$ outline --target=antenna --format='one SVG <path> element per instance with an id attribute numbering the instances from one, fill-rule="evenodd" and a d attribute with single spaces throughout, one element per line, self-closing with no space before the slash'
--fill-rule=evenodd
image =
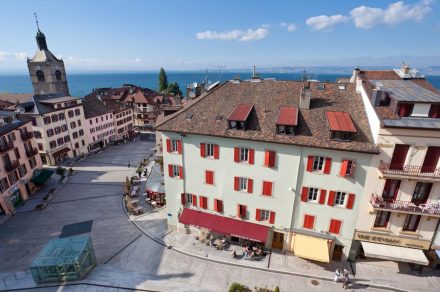
<path id="1" fill-rule="evenodd" d="M 35 21 L 36 22 L 38 31 L 40 30 L 39 27 L 39 23 L 37 13 L 34 13 Z"/>

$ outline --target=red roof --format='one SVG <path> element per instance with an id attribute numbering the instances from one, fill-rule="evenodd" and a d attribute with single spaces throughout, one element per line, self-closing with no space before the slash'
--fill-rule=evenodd
<path id="1" fill-rule="evenodd" d="M 330 130 L 333 131 L 349 132 L 356 133 L 357 131 L 354 125 L 350 116 L 347 112 L 341 112 L 327 111 L 326 114 L 329 125 Z"/>
<path id="2" fill-rule="evenodd" d="M 269 227 L 257 224 L 234 219 L 212 214 L 206 213 L 192 209 L 184 208 L 182 213 L 179 218 L 179 222 L 183 224 L 196 226 L 208 229 L 214 232 L 226 235 L 230 235 L 264 243 L 266 242 L 269 231 Z"/>
<path id="3" fill-rule="evenodd" d="M 236 106 L 232 114 L 230 115 L 229 120 L 234 121 L 246 121 L 253 107 L 253 105 L 251 104 L 240 104 Z"/>
<path id="4" fill-rule="evenodd" d="M 298 108 L 293 106 L 284 106 L 280 108 L 276 124 L 278 125 L 295 126 L 297 125 L 298 119 Z"/>

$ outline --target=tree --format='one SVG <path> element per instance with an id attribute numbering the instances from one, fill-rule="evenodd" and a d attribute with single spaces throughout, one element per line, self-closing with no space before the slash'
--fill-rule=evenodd
<path id="1" fill-rule="evenodd" d="M 167 89 L 167 93 L 170 93 L 174 95 L 175 96 L 181 96 L 182 94 L 182 93 L 179 86 L 177 82 L 173 82 L 175 83 L 170 83 Z"/>
<path id="2" fill-rule="evenodd" d="M 163 92 L 167 90 L 168 86 L 168 82 L 166 73 L 164 69 L 162 68 L 160 69 L 159 78 L 159 92 Z"/>

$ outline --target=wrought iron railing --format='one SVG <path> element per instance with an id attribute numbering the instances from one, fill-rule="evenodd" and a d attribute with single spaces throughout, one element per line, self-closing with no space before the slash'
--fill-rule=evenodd
<path id="1" fill-rule="evenodd" d="M 32 138 L 33 137 L 33 133 L 31 132 L 21 132 L 20 134 L 23 141 L 26 141 Z"/>
<path id="2" fill-rule="evenodd" d="M 381 161 L 379 169 L 383 174 L 388 175 L 414 176 L 415 177 L 440 178 L 440 168 L 430 167 L 426 166 L 408 165 L 402 165 L 387 163 Z"/>
<path id="3" fill-rule="evenodd" d="M 401 211 L 402 212 L 408 212 L 417 214 L 440 215 L 440 201 L 432 201 L 427 203 L 419 204 L 410 201 L 392 200 L 387 199 L 381 197 L 376 194 L 371 195 L 370 203 L 374 209 L 379 209 L 388 210 L 397 212 Z"/>

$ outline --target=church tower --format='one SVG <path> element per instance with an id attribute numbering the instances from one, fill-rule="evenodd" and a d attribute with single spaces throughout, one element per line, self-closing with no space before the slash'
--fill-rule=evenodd
<path id="1" fill-rule="evenodd" d="M 38 19 L 37 22 L 37 30 L 36 38 L 38 49 L 33 58 L 27 60 L 28 67 L 33 87 L 34 95 L 48 95 L 69 96 L 69 93 L 65 68 L 63 60 L 55 57 L 49 50 L 46 41 L 46 36 L 39 30 Z"/>

